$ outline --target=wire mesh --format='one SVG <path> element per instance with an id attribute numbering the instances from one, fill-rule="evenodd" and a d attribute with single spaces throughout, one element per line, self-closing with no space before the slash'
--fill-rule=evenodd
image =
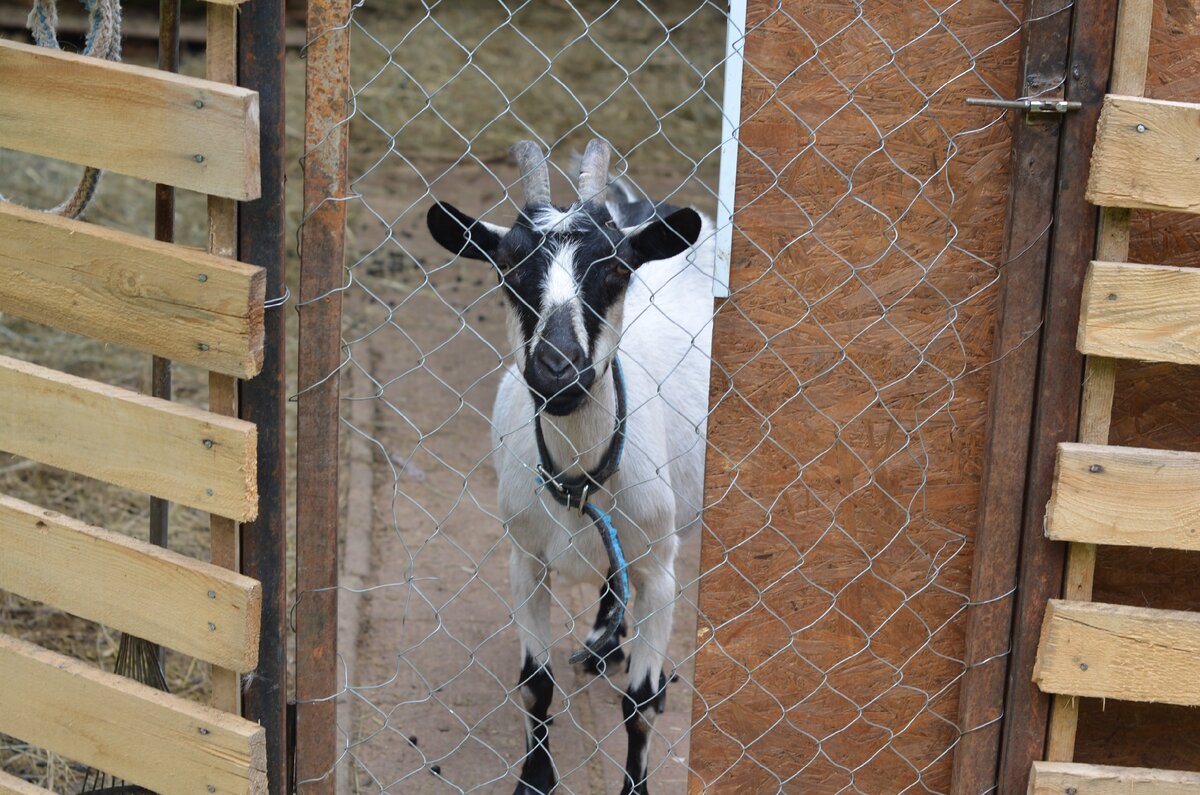
<path id="1" fill-rule="evenodd" d="M 744 64 L 730 289 L 690 347 L 712 356 L 702 520 L 660 564 L 674 569 L 673 626 L 665 652 L 666 708 L 652 726 L 650 789 L 764 792 L 949 792 L 952 749 L 970 727 L 957 723 L 971 559 L 1009 167 L 1009 128 L 1000 110 L 965 106 L 965 97 L 1011 99 L 1024 7 L 1004 0 L 959 0 L 947 3 L 748 3 Z M 557 202 L 574 198 L 571 158 L 592 136 L 609 140 L 617 156 L 612 172 L 640 195 L 717 214 L 722 117 L 728 9 L 724 3 L 563 0 L 364 3 L 351 11 L 351 131 L 342 368 L 343 426 L 339 727 L 342 750 L 334 775 L 340 792 L 488 792 L 515 787 L 526 750 L 519 613 L 510 589 L 511 511 L 503 510 L 493 458 L 510 442 L 492 440 L 497 389 L 516 352 L 509 336 L 511 304 L 492 264 L 453 257 L 431 240 L 424 216 L 435 198 L 495 224 L 510 225 L 522 202 L 508 146 L 529 137 L 549 150 Z M 566 661 L 590 628 L 598 605 L 598 569 L 591 584 L 554 579 L 550 593 L 554 682 L 550 741 L 561 792 L 617 791 L 626 769 L 621 665 L 597 677 Z M 1026 86 L 1032 96 L 1054 95 L 1051 86 Z M 712 292 L 691 295 L 707 314 Z"/>

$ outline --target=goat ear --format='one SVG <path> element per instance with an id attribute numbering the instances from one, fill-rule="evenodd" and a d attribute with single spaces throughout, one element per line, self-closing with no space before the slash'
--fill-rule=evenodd
<path id="1" fill-rule="evenodd" d="M 634 255 L 634 262 L 630 264 L 635 268 L 647 262 L 671 258 L 685 251 L 695 244 L 701 232 L 701 219 L 698 212 L 690 208 L 684 208 L 676 211 L 665 218 L 657 219 L 630 230 L 629 239 Z"/>
<path id="2" fill-rule="evenodd" d="M 479 260 L 493 261 L 501 239 L 507 233 L 507 229 L 475 219 L 461 212 L 448 203 L 436 202 L 427 213 L 427 226 L 434 239 L 447 250 L 462 257 Z"/>

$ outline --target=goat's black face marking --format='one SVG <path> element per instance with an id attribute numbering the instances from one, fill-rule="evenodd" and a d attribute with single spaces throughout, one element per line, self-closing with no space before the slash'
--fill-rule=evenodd
<path id="1" fill-rule="evenodd" d="M 646 262 L 675 256 L 694 244 L 700 233 L 700 216 L 692 209 L 675 210 L 664 205 L 642 218 L 630 229 L 622 229 L 607 207 L 593 201 L 564 208 L 547 205 L 527 205 L 510 230 L 480 222 L 443 203 L 433 205 L 427 219 L 432 235 L 445 248 L 464 257 L 489 260 L 497 266 L 509 308 L 523 376 L 540 409 L 554 415 L 568 415 L 583 404 L 596 377 L 595 362 L 605 361 L 615 347 L 621 330 L 623 299 L 633 271 Z"/>

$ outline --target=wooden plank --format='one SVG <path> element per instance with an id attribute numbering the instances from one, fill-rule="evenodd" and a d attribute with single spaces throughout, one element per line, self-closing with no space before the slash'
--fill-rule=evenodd
<path id="1" fill-rule="evenodd" d="M 155 398 L 0 356 L 0 435 L 0 450 L 193 507 L 244 521 L 257 515 L 257 430 L 253 424 Z"/>
<path id="2" fill-rule="evenodd" d="M 1080 696 L 1184 705 L 1200 705 L 1200 677 L 1195 676 L 1195 661 L 1200 652 L 1200 613 L 1060 600 L 1052 600 L 1047 606 L 1033 679 L 1043 691 L 1068 696 Z"/>
<path id="3" fill-rule="evenodd" d="M 1200 272 L 1190 268 L 1096 261 L 1091 264 L 1085 285 L 1078 335 L 1079 350 L 1083 353 L 1125 359 L 1186 364 L 1200 364 Z"/>
<path id="4" fill-rule="evenodd" d="M 243 671 L 253 670 L 257 661 L 261 595 L 260 585 L 250 578 L 120 534 L 101 529 L 7 496 L 0 496 L 0 588 L 33 599 L 213 663 Z"/>
<path id="5" fill-rule="evenodd" d="M 1200 774 L 1194 772 L 1053 762 L 1034 762 L 1028 791 L 1029 795 L 1062 795 L 1067 792 L 1082 795 L 1192 795 L 1200 791 Z"/>
<path id="6" fill-rule="evenodd" d="M 4 687 L 0 689 L 0 731 L 166 795 L 206 793 L 241 795 L 266 792 L 264 729 L 249 721 L 167 693 L 11 637 L 0 634 L 0 670 L 4 671 Z"/>
<path id="7" fill-rule="evenodd" d="M 1093 154 L 1088 187 L 1088 200 L 1098 205 L 1192 213 L 1200 213 L 1200 104 L 1115 95 L 1108 95 L 1105 99 Z"/>
<path id="8" fill-rule="evenodd" d="M 0 204 L 0 310 L 23 318 L 219 372 L 252 378 L 262 367 L 264 280 L 263 270 L 225 258 L 7 204 Z"/>
<path id="9" fill-rule="evenodd" d="M 0 146 L 104 169 L 186 189 L 244 200 L 259 198 L 259 96 L 250 90 L 121 63 L 110 62 L 0 39 Z"/>
<path id="10" fill-rule="evenodd" d="M 1200 454 L 1102 445 L 1061 444 L 1058 451 L 1055 483 L 1046 518 L 1046 535 L 1053 540 L 1129 546 L 1200 550 Z"/>
<path id="11" fill-rule="evenodd" d="M 0 770 L 0 795 L 49 795 L 52 791 L 37 786 L 19 779 Z"/>

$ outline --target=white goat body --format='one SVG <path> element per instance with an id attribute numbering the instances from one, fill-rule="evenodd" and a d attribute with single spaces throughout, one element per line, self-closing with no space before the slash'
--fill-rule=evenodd
<path id="1" fill-rule="evenodd" d="M 630 570 L 630 581 L 640 594 L 650 580 L 668 576 L 673 599 L 677 533 L 697 523 L 703 500 L 703 477 L 711 340 L 714 247 L 711 223 L 705 218 L 697 245 L 674 258 L 648 263 L 636 271 L 624 299 L 624 326 L 617 345 L 627 387 L 627 440 L 620 468 L 592 500 L 612 515 Z M 509 367 L 498 390 L 493 415 L 494 461 L 499 480 L 499 508 L 514 543 L 514 556 L 529 555 L 570 581 L 603 581 L 608 565 L 605 549 L 590 519 L 540 493 L 537 468 L 539 462 L 534 427 L 535 406 L 519 371 Z M 613 434 L 615 398 L 612 379 L 607 372 L 593 385 L 593 399 L 570 416 L 542 418 L 547 446 L 558 466 L 576 474 L 595 467 Z M 545 661 L 547 649 L 530 649 L 539 663 Z M 655 638 L 659 659 L 664 652 L 667 638 Z M 631 682 L 648 672 L 631 670 Z M 514 565 L 514 577 L 528 568 Z"/>

